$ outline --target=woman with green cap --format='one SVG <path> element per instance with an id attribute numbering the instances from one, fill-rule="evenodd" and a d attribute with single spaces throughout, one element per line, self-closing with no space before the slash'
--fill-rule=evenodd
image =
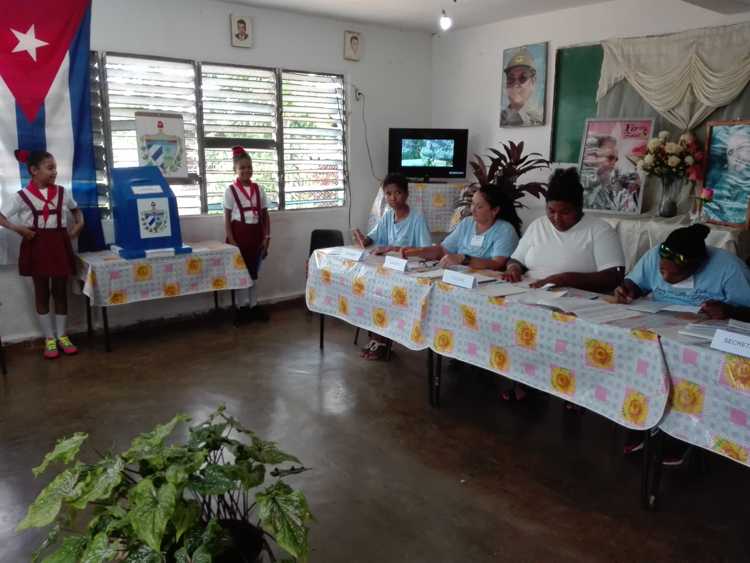
<path id="1" fill-rule="evenodd" d="M 713 319 L 733 318 L 743 320 L 750 320 L 750 268 L 738 257 L 724 250 L 706 246 L 705 240 L 711 230 L 701 223 L 674 230 L 662 244 L 648 251 L 638 262 L 614 293 L 619 303 L 628 303 L 644 295 L 652 294 L 654 300 L 677 304 L 701 306 L 701 312 Z"/>

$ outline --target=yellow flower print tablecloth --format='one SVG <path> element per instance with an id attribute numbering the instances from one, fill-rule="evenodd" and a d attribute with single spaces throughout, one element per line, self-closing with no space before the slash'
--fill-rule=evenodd
<path id="1" fill-rule="evenodd" d="M 441 354 L 487 369 L 587 408 L 629 428 L 644 429 L 657 425 L 663 415 L 669 395 L 667 373 L 658 339 L 652 332 L 591 323 L 573 316 L 554 312 L 547 308 L 522 304 L 501 298 L 490 298 L 480 292 L 436 283 L 431 296 L 428 318 L 423 331 L 433 350 Z"/>
<path id="2" fill-rule="evenodd" d="M 431 284 L 426 280 L 421 280 L 396 271 L 382 268 L 382 258 L 372 257 L 360 263 L 348 260 L 337 254 L 335 249 L 325 249 L 314 252 L 309 261 L 306 296 L 307 306 L 311 311 L 340 318 L 349 323 L 392 339 L 413 350 L 421 350 L 427 348 L 424 323 L 428 312 Z"/>
<path id="3" fill-rule="evenodd" d="M 79 264 L 78 275 L 83 282 L 83 293 L 89 297 L 93 306 L 113 306 L 155 299 L 167 298 L 226 289 L 238 289 L 250 287 L 252 283 L 238 248 L 224 243 L 210 241 L 191 243 L 194 250 L 191 254 L 128 260 L 122 259 L 110 251 L 91 252 L 78 255 Z"/>
<path id="4" fill-rule="evenodd" d="M 750 359 L 731 355 L 703 346 L 687 344 L 671 338 L 663 338 L 662 342 L 672 381 L 672 389 L 667 411 L 659 427 L 669 435 L 727 457 L 745 465 L 750 465 Z"/>

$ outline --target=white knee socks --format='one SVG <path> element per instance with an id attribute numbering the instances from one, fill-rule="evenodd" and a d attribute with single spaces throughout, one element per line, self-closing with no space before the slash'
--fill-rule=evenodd
<path id="1" fill-rule="evenodd" d="M 256 286 L 254 285 L 249 288 L 248 287 L 249 301 L 249 306 L 252 308 L 256 306 L 257 304 L 257 297 Z"/>
<path id="2" fill-rule="evenodd" d="M 61 336 L 66 336 L 66 327 L 67 315 L 62 315 L 56 314 L 55 317 L 56 333 L 58 338 L 63 337 Z"/>
<path id="3" fill-rule="evenodd" d="M 46 314 L 37 314 L 38 320 L 43 333 L 45 339 L 54 339 L 55 335 L 52 316 L 49 312 Z"/>

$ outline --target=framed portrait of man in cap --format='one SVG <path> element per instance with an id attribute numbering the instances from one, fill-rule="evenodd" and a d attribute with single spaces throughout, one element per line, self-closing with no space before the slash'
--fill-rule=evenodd
<path id="1" fill-rule="evenodd" d="M 523 127 L 544 125 L 545 120 L 545 111 L 548 43 L 544 42 L 536 44 L 512 48 L 504 50 L 503 55 L 501 83 L 501 104 L 500 127 Z"/>

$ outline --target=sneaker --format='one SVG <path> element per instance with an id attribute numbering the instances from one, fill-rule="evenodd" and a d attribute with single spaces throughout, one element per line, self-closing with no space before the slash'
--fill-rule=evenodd
<path id="1" fill-rule="evenodd" d="M 45 349 L 43 354 L 45 359 L 55 359 L 59 357 L 59 353 L 56 339 L 52 338 L 45 340 Z"/>
<path id="2" fill-rule="evenodd" d="M 68 336 L 60 336 L 58 340 L 60 347 L 65 355 L 74 355 L 78 353 L 78 349 L 71 341 Z"/>

